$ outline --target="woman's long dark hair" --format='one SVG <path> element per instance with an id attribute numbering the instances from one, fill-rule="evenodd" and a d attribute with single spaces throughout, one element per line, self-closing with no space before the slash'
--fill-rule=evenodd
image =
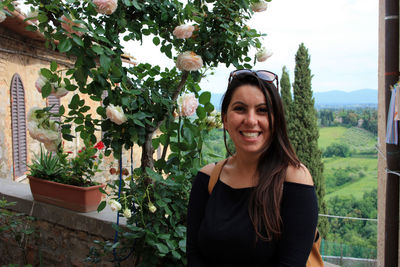
<path id="1" fill-rule="evenodd" d="M 259 159 L 257 167 L 257 173 L 259 177 L 258 184 L 254 189 L 250 197 L 248 211 L 256 233 L 256 237 L 264 240 L 279 239 L 281 234 L 281 222 L 280 207 L 283 190 L 283 184 L 288 166 L 300 167 L 300 163 L 290 143 L 287 133 L 286 121 L 284 115 L 283 105 L 278 90 L 272 83 L 268 83 L 260 79 L 254 74 L 248 74 L 234 77 L 230 83 L 224 96 L 222 102 L 221 113 L 222 117 L 226 116 L 229 104 L 236 89 L 243 85 L 252 85 L 260 88 L 265 97 L 268 110 L 268 119 L 271 133 L 270 140 L 264 149 Z M 224 130 L 224 141 L 226 146 L 225 133 L 225 127 Z"/>

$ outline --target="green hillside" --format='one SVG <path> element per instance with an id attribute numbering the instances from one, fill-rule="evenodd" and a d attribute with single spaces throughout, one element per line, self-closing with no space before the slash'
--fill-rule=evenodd
<path id="1" fill-rule="evenodd" d="M 320 129 L 319 147 L 324 150 L 330 145 L 334 143 L 346 144 L 352 152 L 352 156 L 345 158 L 336 157 L 328 158 L 324 158 L 324 173 L 326 184 L 326 199 L 328 200 L 335 196 L 353 196 L 357 199 L 362 199 L 363 193 L 368 192 L 372 189 L 377 188 L 377 154 L 375 149 L 376 141 L 376 137 L 371 133 L 363 129 L 353 127 L 349 128 L 341 127 L 326 127 Z"/>

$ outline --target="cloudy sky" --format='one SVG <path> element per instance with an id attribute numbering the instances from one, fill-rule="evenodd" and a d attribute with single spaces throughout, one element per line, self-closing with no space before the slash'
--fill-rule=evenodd
<path id="1" fill-rule="evenodd" d="M 290 72 L 292 82 L 294 77 L 295 55 L 299 45 L 302 41 L 308 49 L 311 57 L 311 63 L 310 67 L 313 75 L 312 86 L 315 92 L 335 90 L 351 91 L 366 88 L 377 89 L 378 47 L 378 0 L 338 0 L 332 1 L 310 0 L 303 1 L 295 0 L 273 0 L 269 4 L 268 10 L 264 12 L 255 14 L 248 25 L 268 35 L 263 40 L 264 45 L 275 54 L 265 62 L 257 63 L 254 69 L 267 69 L 281 75 L 282 66 L 286 65 Z M 165 66 L 174 66 L 172 61 L 158 54 L 159 48 L 151 49 L 152 45 L 151 40 L 146 40 L 142 46 L 130 44 L 128 50 L 141 62 L 148 62 Z M 228 70 L 224 65 L 215 70 L 215 75 L 209 76 L 201 83 L 202 89 L 221 94 L 226 88 L 227 77 L 232 69 L 232 65 Z"/>
<path id="2" fill-rule="evenodd" d="M 308 49 L 311 57 L 311 63 L 310 67 L 313 75 L 312 83 L 313 91 L 318 92 L 334 90 L 350 91 L 367 88 L 377 89 L 378 47 L 378 0 L 337 0 L 333 1 L 319 0 L 272 0 L 269 4 L 267 12 L 255 13 L 248 25 L 267 35 L 263 40 L 263 45 L 274 52 L 273 56 L 264 62 L 257 63 L 254 69 L 264 69 L 272 71 L 281 76 L 282 67 L 286 65 L 290 72 L 290 78 L 292 82 L 294 78 L 295 54 L 299 45 L 302 41 Z M 125 44 L 126 51 L 136 57 L 138 62 L 148 62 L 152 64 L 158 64 L 164 67 L 172 67 L 175 63 L 160 53 L 159 48 L 154 46 L 150 37 L 141 44 L 130 42 Z M 223 93 L 226 88 L 227 79 L 230 71 L 235 69 L 231 66 L 228 70 L 224 65 L 215 70 L 215 74 L 207 77 L 201 82 L 201 87 L 205 90 L 217 93 Z M 249 56 L 253 57 L 256 51 L 252 51 Z"/>

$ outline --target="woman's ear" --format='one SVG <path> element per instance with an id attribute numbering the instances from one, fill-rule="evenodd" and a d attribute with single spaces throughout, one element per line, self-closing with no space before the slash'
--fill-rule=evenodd
<path id="1" fill-rule="evenodd" d="M 221 117 L 222 115 L 222 123 L 224 124 L 224 128 L 225 128 L 226 120 L 226 116 L 227 118 L 226 114 L 222 114 Z"/>

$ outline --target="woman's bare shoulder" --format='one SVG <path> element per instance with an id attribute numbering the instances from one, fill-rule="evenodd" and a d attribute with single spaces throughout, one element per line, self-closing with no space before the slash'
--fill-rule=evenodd
<path id="1" fill-rule="evenodd" d="M 307 167 L 300 163 L 300 167 L 296 167 L 291 165 L 289 165 L 287 169 L 285 181 L 288 182 L 303 184 L 310 185 L 314 185 L 312 177 Z"/>
<path id="2" fill-rule="evenodd" d="M 205 166 L 201 168 L 200 172 L 202 172 L 210 176 L 214 167 L 215 167 L 215 163 L 212 163 L 208 164 Z"/>

